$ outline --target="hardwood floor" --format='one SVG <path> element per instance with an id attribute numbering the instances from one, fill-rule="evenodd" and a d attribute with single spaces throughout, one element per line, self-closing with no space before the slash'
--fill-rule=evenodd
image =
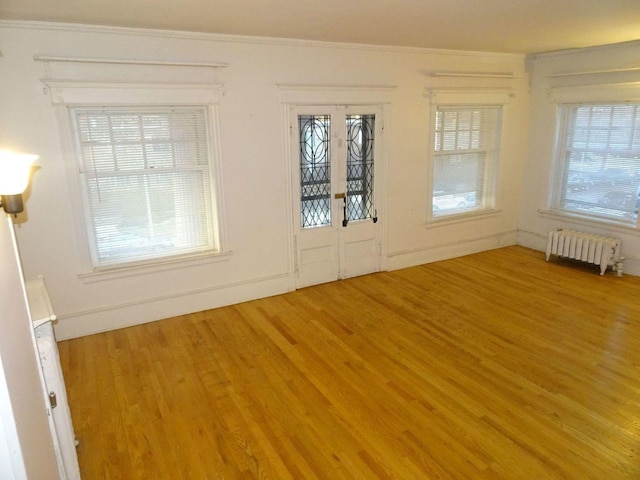
<path id="1" fill-rule="evenodd" d="M 544 254 L 515 246 L 452 260 L 356 278 L 299 290 L 288 294 L 59 343 L 79 449 L 82 480 L 107 479 L 329 479 L 524 479 L 618 480 L 640 478 L 640 277 L 600 275 L 579 265 L 544 261 Z"/>

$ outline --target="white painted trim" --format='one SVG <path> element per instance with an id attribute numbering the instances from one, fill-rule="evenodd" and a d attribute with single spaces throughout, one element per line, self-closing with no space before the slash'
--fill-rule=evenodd
<path id="1" fill-rule="evenodd" d="M 424 72 L 427 76 L 434 77 L 448 77 L 457 78 L 461 77 L 466 78 L 498 78 L 505 79 L 520 78 L 517 76 L 512 72 L 486 72 L 478 71 L 480 72 L 470 71 L 426 71 Z"/>
<path id="2" fill-rule="evenodd" d="M 57 340 L 64 340 L 169 318 L 267 297 L 289 292 L 289 274 L 281 274 L 271 276 L 217 286 L 211 286 L 191 291 L 152 297 L 88 310 L 57 314 L 58 320 L 55 326 Z"/>
<path id="3" fill-rule="evenodd" d="M 224 262 L 229 260 L 233 253 L 228 251 L 226 252 L 189 255 L 149 260 L 138 264 L 129 264 L 119 265 L 111 268 L 107 267 L 96 268 L 89 273 L 82 273 L 78 275 L 78 278 L 85 283 L 93 283 L 118 279 L 134 276 L 140 276 L 153 273 L 160 271 L 166 271 L 205 265 L 211 263 Z"/>
<path id="4" fill-rule="evenodd" d="M 504 105 L 509 103 L 510 99 L 515 96 L 512 88 L 508 87 L 426 87 L 424 97 L 429 99 L 432 105 Z"/>
<path id="5" fill-rule="evenodd" d="M 295 290 L 296 286 L 297 264 L 297 246 L 295 234 L 295 223 L 293 203 L 294 195 L 292 180 L 294 173 L 291 158 L 293 120 L 290 115 L 291 111 L 291 105 L 285 103 L 281 103 L 282 132 L 284 132 L 282 140 L 282 149 L 283 187 L 285 194 L 285 204 L 283 209 L 285 217 L 285 224 L 287 239 L 287 266 L 289 274 L 289 290 Z"/>
<path id="6" fill-rule="evenodd" d="M 147 105 L 202 104 L 218 104 L 223 86 L 219 84 L 188 84 L 133 82 L 103 82 L 81 81 L 49 79 L 42 80 L 51 93 L 51 102 L 55 105 L 59 104 L 68 105 Z M 170 90 L 170 96 L 166 95 Z"/>
<path id="7" fill-rule="evenodd" d="M 511 230 L 487 236 L 449 242 L 437 245 L 416 249 L 388 253 L 388 270 L 395 270 L 438 261 L 449 259 L 480 252 L 517 244 L 517 230 Z"/>
<path id="8" fill-rule="evenodd" d="M 590 54 L 596 52 L 604 52 L 611 50 L 622 48 L 624 49 L 631 48 L 635 46 L 640 46 L 640 40 L 631 40 L 631 41 L 588 47 L 560 50 L 545 52 L 535 53 L 527 55 L 527 59 L 542 59 L 566 56 L 573 56 L 577 54 Z"/>
<path id="9" fill-rule="evenodd" d="M 286 150 L 283 157 L 287 162 L 286 170 L 289 184 L 286 190 L 286 208 L 291 213 L 287 222 L 289 257 L 289 265 L 291 276 L 291 289 L 299 288 L 297 263 L 298 259 L 297 232 L 296 203 L 298 199 L 294 198 L 297 182 L 294 170 L 300 161 L 293 152 L 299 147 L 292 145 L 292 132 L 295 120 L 291 113 L 298 108 L 312 107 L 314 108 L 356 106 L 366 110 L 358 113 L 376 113 L 378 122 L 382 116 L 382 123 L 375 126 L 380 135 L 376 137 L 376 169 L 374 193 L 377 200 L 375 206 L 379 220 L 379 232 L 376 237 L 379 241 L 378 258 L 378 271 L 386 269 L 386 204 L 388 144 L 387 137 L 390 95 L 395 87 L 388 86 L 284 85 L 277 85 L 281 92 L 281 100 L 285 138 L 282 143 Z M 304 99 L 314 100 L 308 102 Z"/>
<path id="10" fill-rule="evenodd" d="M 555 78 L 576 77 L 597 75 L 615 73 L 627 73 L 631 72 L 640 73 L 640 67 L 630 67 L 626 68 L 621 68 L 603 69 L 587 71 L 561 72 L 555 73 L 548 75 L 548 78 Z"/>
<path id="11" fill-rule="evenodd" d="M 547 238 L 547 234 L 543 235 L 533 232 L 519 229 L 517 233 L 517 244 L 522 246 L 543 252 L 546 248 Z"/>
<path id="12" fill-rule="evenodd" d="M 501 209 L 482 209 L 480 210 L 474 210 L 457 214 L 446 215 L 439 217 L 431 217 L 426 221 L 424 222 L 424 226 L 429 229 L 448 226 L 461 223 L 467 223 L 474 220 L 478 220 L 495 217 L 499 216 L 502 211 Z"/>
<path id="13" fill-rule="evenodd" d="M 427 88 L 426 96 L 430 103 L 429 126 L 428 169 L 427 177 L 428 183 L 428 189 L 425 205 L 425 226 L 429 228 L 456 223 L 460 223 L 498 215 L 501 210 L 500 200 L 502 187 L 499 181 L 503 166 L 506 160 L 504 149 L 505 137 L 503 132 L 510 115 L 509 100 L 515 96 L 509 88 L 497 88 L 485 89 L 474 87 L 466 87 L 455 90 L 435 88 Z M 472 211 L 438 217 L 433 217 L 433 207 L 435 151 L 435 120 L 437 108 L 441 106 L 497 106 L 501 107 L 498 129 L 500 136 L 498 146 L 498 155 L 494 162 L 490 162 L 485 170 L 484 193 L 489 207 L 481 210 Z"/>
<path id="14" fill-rule="evenodd" d="M 217 68 L 223 68 L 228 67 L 228 64 L 218 63 L 185 62 L 163 61 L 138 60 L 126 59 L 113 59 L 91 58 L 54 57 L 36 55 L 32 58 L 36 61 L 48 63 L 80 63 L 103 64 L 133 65 L 154 66 L 190 67 Z"/>
<path id="15" fill-rule="evenodd" d="M 46 30 L 88 33 L 141 36 L 160 38 L 169 38 L 217 42 L 236 43 L 302 47 L 313 47 L 367 51 L 391 52 L 430 55 L 501 59 L 524 60 L 527 55 L 518 53 L 505 53 L 429 48 L 380 45 L 283 38 L 210 33 L 123 27 L 47 22 L 8 20 L 0 20 L 0 27 L 23 29 Z"/>
<path id="16" fill-rule="evenodd" d="M 612 83 L 599 83 L 584 85 L 577 85 L 555 86 L 548 88 L 547 95 L 550 100 L 559 103 L 591 103 L 600 101 L 604 102 L 629 101 L 635 101 L 640 99 L 640 81 L 632 81 L 634 82 Z"/>
<path id="17" fill-rule="evenodd" d="M 396 87 L 383 85 L 326 85 L 280 84 L 276 85 L 280 92 L 280 102 L 284 104 L 294 105 L 298 104 L 309 105 L 380 105 L 390 103 L 392 93 Z"/>
<path id="18" fill-rule="evenodd" d="M 218 84 L 205 85 L 201 84 L 126 83 L 114 81 L 95 81 L 44 79 L 44 83 L 50 91 L 51 99 L 59 128 L 62 150 L 65 157 L 72 160 L 64 162 L 70 191 L 70 202 L 74 211 L 74 227 L 78 246 L 77 251 L 81 253 L 80 278 L 88 282 L 118 278 L 132 274 L 128 265 L 110 269 L 96 268 L 91 261 L 91 234 L 88 230 L 88 223 L 83 206 L 82 182 L 78 178 L 77 156 L 69 107 L 77 106 L 162 105 L 201 105 L 206 108 L 211 130 L 209 147 L 211 153 L 210 166 L 212 190 L 211 194 L 214 201 L 216 218 L 216 234 L 219 251 L 218 260 L 224 259 L 223 255 L 229 252 L 227 238 L 222 179 L 220 133 L 218 108 L 221 96 L 222 85 Z M 160 261 L 153 266 L 146 265 L 146 270 L 134 270 L 140 273 L 176 268 L 176 262 L 185 262 L 184 266 L 193 264 L 193 255 L 185 257 Z"/>
<path id="19" fill-rule="evenodd" d="M 596 216 L 581 215 L 578 213 L 567 212 L 559 210 L 545 210 L 539 209 L 538 213 L 541 217 L 553 220 L 561 221 L 565 224 L 584 226 L 596 229 L 605 229 L 609 231 L 615 231 L 624 234 L 633 234 L 640 235 L 640 231 L 636 225 L 617 222 L 613 219 L 604 218 L 600 221 Z"/>

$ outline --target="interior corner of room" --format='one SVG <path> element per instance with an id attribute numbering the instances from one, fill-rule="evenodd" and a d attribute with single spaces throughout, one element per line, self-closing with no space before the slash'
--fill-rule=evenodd
<path id="1" fill-rule="evenodd" d="M 65 390 L 72 378 L 51 389 L 41 358 L 58 358 L 57 342 L 79 340 L 93 335 L 228 307 L 230 315 L 267 319 L 266 337 L 295 346 L 295 336 L 281 318 L 238 305 L 379 272 L 396 272 L 477 254 L 501 250 L 524 265 L 548 260 L 554 230 L 602 236 L 612 255 L 597 262 L 603 283 L 640 275 L 640 63 L 640 28 L 601 13 L 601 34 L 586 45 L 578 27 L 596 22 L 595 16 L 566 24 L 574 40 L 557 33 L 564 27 L 521 2 L 504 2 L 504 16 L 487 6 L 474 27 L 487 35 L 475 43 L 471 27 L 453 39 L 444 26 L 429 20 L 433 35 L 424 34 L 402 5 L 392 12 L 373 9 L 364 16 L 377 34 L 341 21 L 329 29 L 326 13 L 286 1 L 292 17 L 315 14 L 326 20 L 305 31 L 256 5 L 260 17 L 243 25 L 227 16 L 228 25 L 207 28 L 192 17 L 189 28 L 154 12 L 142 23 L 100 6 L 103 19 L 86 16 L 80 23 L 33 0 L 31 17 L 12 0 L 0 10 L 0 196 L 0 271 L 3 332 L 0 339 L 0 450 L 0 477 L 10 479 L 80 479 L 75 440 Z M 568 256 L 567 271 L 589 275 L 575 250 L 585 237 L 575 236 Z M 374 460 L 361 453 L 354 465 L 331 465 L 346 478 L 364 463 L 375 472 Z M 413 13 L 424 20 L 429 7 L 452 16 L 461 5 L 442 7 L 430 1 Z M 23 167 L 20 186 L 9 186 L 6 165 Z M 490 283 L 491 275 L 473 261 L 460 267 Z M 322 332 L 340 337 L 334 330 L 350 328 L 322 317 Z M 314 312 L 321 310 L 312 293 L 296 297 Z M 524 478 L 503 464 L 494 478 Z M 504 425 L 487 422 L 490 431 L 509 439 Z M 249 16 L 253 7 L 243 0 L 235 10 Z M 454 267 L 433 274 L 455 281 Z M 493 415 L 480 405 L 474 414 L 484 421 Z M 540 459 L 527 457 L 529 472 L 537 472 Z M 420 308 L 409 291 L 410 303 L 383 307 Z M 465 292 L 452 287 L 464 310 Z M 517 36 L 506 20 L 528 31 Z M 491 455 L 472 456 L 477 467 Z M 447 345 L 447 322 L 443 323 L 441 342 Z M 630 10 L 640 26 L 640 5 Z M 488 28 L 503 28 L 504 42 Z M 426 285 L 432 280 L 422 272 L 417 275 Z M 389 283 L 407 280 L 399 272 Z M 610 467 L 596 462 L 598 472 Z"/>

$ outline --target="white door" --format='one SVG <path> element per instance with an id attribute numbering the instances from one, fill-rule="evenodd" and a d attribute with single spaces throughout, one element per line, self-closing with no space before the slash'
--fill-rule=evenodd
<path id="1" fill-rule="evenodd" d="M 310 107 L 292 106 L 291 117 L 294 205 L 296 286 L 301 287 L 374 272 L 380 270 L 381 244 L 381 226 L 376 199 L 382 197 L 381 181 L 377 180 L 376 169 L 381 163 L 378 158 L 382 136 L 382 109 L 373 107 L 316 106 Z"/>

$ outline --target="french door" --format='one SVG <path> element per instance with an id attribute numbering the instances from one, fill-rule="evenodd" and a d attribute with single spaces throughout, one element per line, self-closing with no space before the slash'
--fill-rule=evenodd
<path id="1" fill-rule="evenodd" d="M 381 254 L 381 226 L 376 199 L 381 198 L 381 182 L 377 181 L 376 164 L 381 136 L 382 110 L 374 107 L 315 106 L 311 107 L 295 106 L 291 112 L 293 173 L 296 287 L 301 287 L 379 271 Z"/>

